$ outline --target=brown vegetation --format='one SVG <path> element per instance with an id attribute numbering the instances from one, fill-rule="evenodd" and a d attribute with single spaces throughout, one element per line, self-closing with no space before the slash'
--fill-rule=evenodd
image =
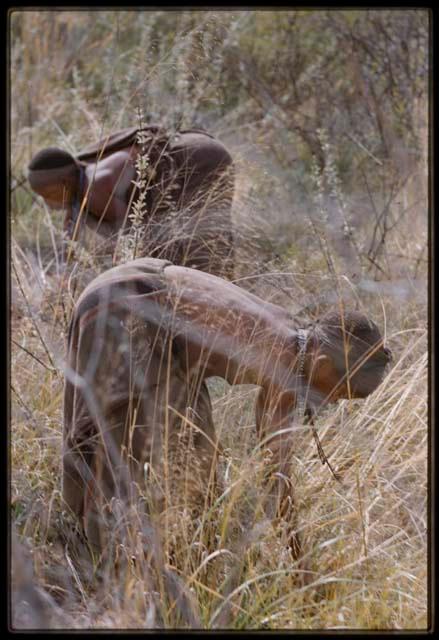
<path id="1" fill-rule="evenodd" d="M 427 311 L 428 237 L 427 117 L 428 113 L 428 14 L 425 10 L 195 11 L 37 11 L 10 13 L 11 329 L 11 428 L 10 432 L 11 516 L 18 542 L 30 550 L 14 566 L 11 624 L 15 628 L 113 629 L 192 626 L 244 629 L 424 629 L 428 626 L 427 497 L 428 417 L 428 316 Z M 110 131 L 135 124 L 139 108 L 146 119 L 169 127 L 202 126 L 218 136 L 233 154 L 238 174 L 233 213 L 238 242 L 236 283 L 288 308 L 305 325 L 340 302 L 368 313 L 382 329 L 394 356 L 392 369 L 382 385 L 364 402 L 343 401 L 320 416 L 316 425 L 327 456 L 343 478 L 340 486 L 320 462 L 309 427 L 298 425 L 294 483 L 299 509 L 299 527 L 312 577 L 303 585 L 285 543 L 285 531 L 274 532 L 260 510 L 261 466 L 255 451 L 254 387 L 229 388 L 218 379 L 209 380 L 216 430 L 221 435 L 223 494 L 194 523 L 186 512 L 164 526 L 164 548 L 153 558 L 144 552 L 151 535 L 139 509 L 127 523 L 128 537 L 112 549 L 121 562 L 108 564 L 100 583 L 82 560 L 87 549 L 69 545 L 75 523 L 62 506 L 60 484 L 65 338 L 72 307 L 87 279 L 102 268 L 91 234 L 75 251 L 75 262 L 65 276 L 60 260 L 62 215 L 47 210 L 25 182 L 26 165 L 37 149 L 53 144 L 75 153 Z"/>

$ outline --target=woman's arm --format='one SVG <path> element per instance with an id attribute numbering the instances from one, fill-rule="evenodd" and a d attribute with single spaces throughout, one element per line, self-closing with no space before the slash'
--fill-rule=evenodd
<path id="1" fill-rule="evenodd" d="M 88 194 L 88 209 L 98 221 L 97 232 L 103 235 L 106 229 L 102 226 L 103 222 L 108 223 L 117 232 L 125 222 L 128 210 L 131 204 L 130 199 L 134 189 L 133 181 L 136 177 L 136 171 L 133 162 L 133 157 L 129 151 L 119 151 L 93 165 L 89 165 L 86 170 L 88 183 L 92 187 L 85 189 Z"/>
<path id="2" fill-rule="evenodd" d="M 272 464 L 276 466 L 278 471 L 282 473 L 289 473 L 291 455 L 294 444 L 294 434 L 291 429 L 296 401 L 295 393 L 291 391 L 268 390 L 262 386 L 257 399 L 256 408 L 256 429 L 263 448 L 269 450 L 272 455 Z"/>
<path id="3" fill-rule="evenodd" d="M 267 392 L 266 388 L 261 388 L 257 398 L 255 410 L 256 416 L 256 430 L 263 449 L 266 453 L 266 470 L 265 474 L 266 492 L 264 503 L 265 514 L 272 520 L 274 526 L 281 520 L 288 522 L 288 542 L 293 558 L 297 559 L 301 552 L 301 540 L 296 530 L 297 526 L 297 516 L 295 506 L 294 489 L 291 471 L 291 459 L 294 449 L 294 434 L 291 430 L 283 433 L 276 433 L 292 427 L 293 414 L 296 402 L 294 392 L 282 392 L 274 395 Z"/>

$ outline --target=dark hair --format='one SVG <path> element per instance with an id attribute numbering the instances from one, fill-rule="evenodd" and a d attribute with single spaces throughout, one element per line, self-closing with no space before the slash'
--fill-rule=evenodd
<path id="1" fill-rule="evenodd" d="M 28 167 L 31 171 L 56 169 L 69 166 L 76 166 L 77 162 L 73 156 L 67 152 L 55 147 L 48 147 L 38 152 L 32 159 Z"/>
<path id="2" fill-rule="evenodd" d="M 383 338 L 376 324 L 363 314 L 356 311 L 342 313 L 338 312 L 330 312 L 321 318 L 316 327 L 320 343 L 330 357 L 337 372 L 344 377 L 349 370 L 349 382 L 352 390 L 357 396 L 364 397 L 368 395 L 377 387 L 383 377 L 386 366 L 391 359 L 391 352 L 383 345 Z"/>

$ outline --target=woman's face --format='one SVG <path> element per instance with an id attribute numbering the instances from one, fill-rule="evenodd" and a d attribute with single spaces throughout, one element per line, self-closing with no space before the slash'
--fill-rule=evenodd
<path id="1" fill-rule="evenodd" d="M 65 208 L 71 205 L 76 186 L 77 179 L 75 175 L 75 169 L 62 167 L 51 170 L 34 170 L 30 171 L 28 176 L 29 182 L 32 188 L 38 195 L 42 196 L 48 205 L 53 208 Z"/>
<path id="2" fill-rule="evenodd" d="M 39 188 L 38 192 L 44 199 L 49 206 L 53 208 L 65 208 L 71 204 L 71 196 L 69 192 L 64 185 L 59 183 L 57 184 L 49 184 Z"/>
<path id="3" fill-rule="evenodd" d="M 336 370 L 330 358 L 321 352 L 316 354 L 317 356 L 314 361 L 312 373 L 310 381 L 312 387 L 322 398 L 324 404 L 336 402 L 340 398 L 347 397 L 348 390 L 345 382 L 340 382 L 340 375 Z"/>
<path id="4" fill-rule="evenodd" d="M 355 364 L 352 368 L 353 373 L 349 377 L 344 373 L 340 373 L 340 367 L 335 367 L 335 358 L 321 350 L 317 351 L 315 355 L 311 383 L 315 390 L 324 397 L 323 403 L 333 403 L 340 399 L 347 398 L 365 398 L 376 389 L 383 379 L 387 363 L 391 358 L 390 351 L 380 345 L 376 355 L 364 360 L 361 367 L 356 371 Z M 338 354 L 338 360 L 343 359 L 343 354 Z"/>

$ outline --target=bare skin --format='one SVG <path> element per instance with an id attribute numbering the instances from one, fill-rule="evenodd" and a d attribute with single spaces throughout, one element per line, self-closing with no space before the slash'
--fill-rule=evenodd
<path id="1" fill-rule="evenodd" d="M 133 149 L 127 149 L 119 151 L 96 163 L 84 165 L 84 181 L 80 194 L 78 190 L 78 181 L 67 176 L 62 180 L 58 180 L 52 184 L 45 185 L 36 191 L 44 198 L 49 207 L 56 209 L 70 209 L 65 220 L 65 226 L 67 225 L 71 216 L 71 208 L 76 197 L 82 202 L 86 197 L 87 209 L 92 213 L 86 217 L 86 224 L 103 235 L 108 235 L 109 231 L 115 233 L 124 225 L 129 207 L 130 195 L 134 187 L 132 181 L 137 177 L 134 165 L 135 153 Z M 93 213 L 101 212 L 100 216 Z"/>
<path id="2" fill-rule="evenodd" d="M 145 226 L 144 253 L 231 278 L 233 267 L 233 235 L 231 213 L 234 184 L 234 174 L 232 158 L 222 143 L 206 133 L 185 131 L 158 139 L 150 138 L 144 151 L 146 166 L 146 187 L 142 195 L 142 220 Z M 76 159 L 62 150 L 49 148 L 37 153 L 29 166 L 29 181 L 34 191 L 43 197 L 50 208 L 66 210 L 64 229 L 66 237 L 78 239 L 78 232 L 83 222 L 101 236 L 116 241 L 119 234 L 130 228 L 132 221 L 129 216 L 140 195 L 136 185 L 138 178 L 136 163 L 142 148 L 132 137 L 129 142 L 124 139 L 125 146 L 111 148 L 106 155 L 94 154 L 80 154 Z M 104 244 L 111 250 L 113 242 Z"/>
<path id="3" fill-rule="evenodd" d="M 32 187 L 42 196 L 50 207 L 59 209 L 71 207 L 76 196 L 87 199 L 87 208 L 95 219 L 86 221 L 96 227 L 96 221 L 105 219 L 112 227 L 115 232 L 121 228 L 126 220 L 127 210 L 131 202 L 131 198 L 134 188 L 133 182 L 136 178 L 135 160 L 139 152 L 139 146 L 132 145 L 112 153 L 95 163 L 82 163 L 85 170 L 85 179 L 80 193 L 78 193 L 78 179 L 71 174 L 71 169 L 67 169 L 64 174 L 62 169 L 52 171 L 54 182 Z M 213 163 L 209 157 L 205 158 L 203 148 L 197 149 L 199 134 L 185 134 L 187 140 L 188 150 L 192 149 L 191 144 L 195 145 L 191 157 L 191 162 L 196 164 L 198 174 L 214 172 L 216 160 L 226 153 L 221 145 L 215 141 L 209 140 L 209 145 L 214 149 L 218 146 L 218 156 L 214 156 Z M 177 145 L 173 154 L 179 163 L 188 162 L 183 153 L 184 146 L 180 150 Z M 191 195 L 187 187 L 187 197 Z"/>
<path id="4" fill-rule="evenodd" d="M 162 271 L 153 275 L 151 270 L 160 262 L 152 259 L 140 259 L 105 272 L 90 284 L 77 302 L 70 341 L 72 366 L 77 358 L 75 343 L 80 344 L 81 326 L 90 327 L 92 341 L 99 329 L 95 317 L 101 307 L 101 300 L 105 300 L 106 315 L 115 327 L 127 315 L 139 318 L 143 326 L 149 326 L 152 333 L 163 330 L 172 336 L 172 359 L 183 373 L 183 379 L 203 381 L 212 376 L 222 377 L 231 384 L 255 384 L 260 386 L 256 409 L 256 428 L 264 448 L 270 450 L 273 485 L 266 504 L 267 512 L 277 519 L 287 498 L 293 504 L 293 488 L 276 474 L 290 478 L 294 437 L 291 431 L 277 432 L 289 428 L 297 405 L 299 348 L 297 331 L 293 328 L 291 315 L 281 307 L 269 303 L 223 279 L 193 269 L 163 264 Z M 323 353 L 317 338 L 311 335 L 303 355 L 303 371 L 307 386 L 307 405 L 314 411 L 341 398 L 355 397 L 335 369 L 332 359 Z M 300 547 L 297 536 L 293 536 L 291 544 L 297 554 Z M 101 366 L 106 376 L 114 364 L 114 360 Z M 94 345 L 91 341 L 84 352 L 86 357 Z M 81 490 L 74 488 L 73 499 L 81 495 Z M 373 384 L 379 385 L 380 375 Z"/>
<path id="5" fill-rule="evenodd" d="M 133 188 L 133 181 L 137 175 L 134 165 L 136 153 L 132 148 L 119 151 L 96 163 L 86 165 L 85 174 L 85 182 L 82 194 L 87 195 L 89 211 L 103 212 L 100 217 L 111 224 L 115 231 L 121 228 L 126 220 L 129 198 Z"/>

